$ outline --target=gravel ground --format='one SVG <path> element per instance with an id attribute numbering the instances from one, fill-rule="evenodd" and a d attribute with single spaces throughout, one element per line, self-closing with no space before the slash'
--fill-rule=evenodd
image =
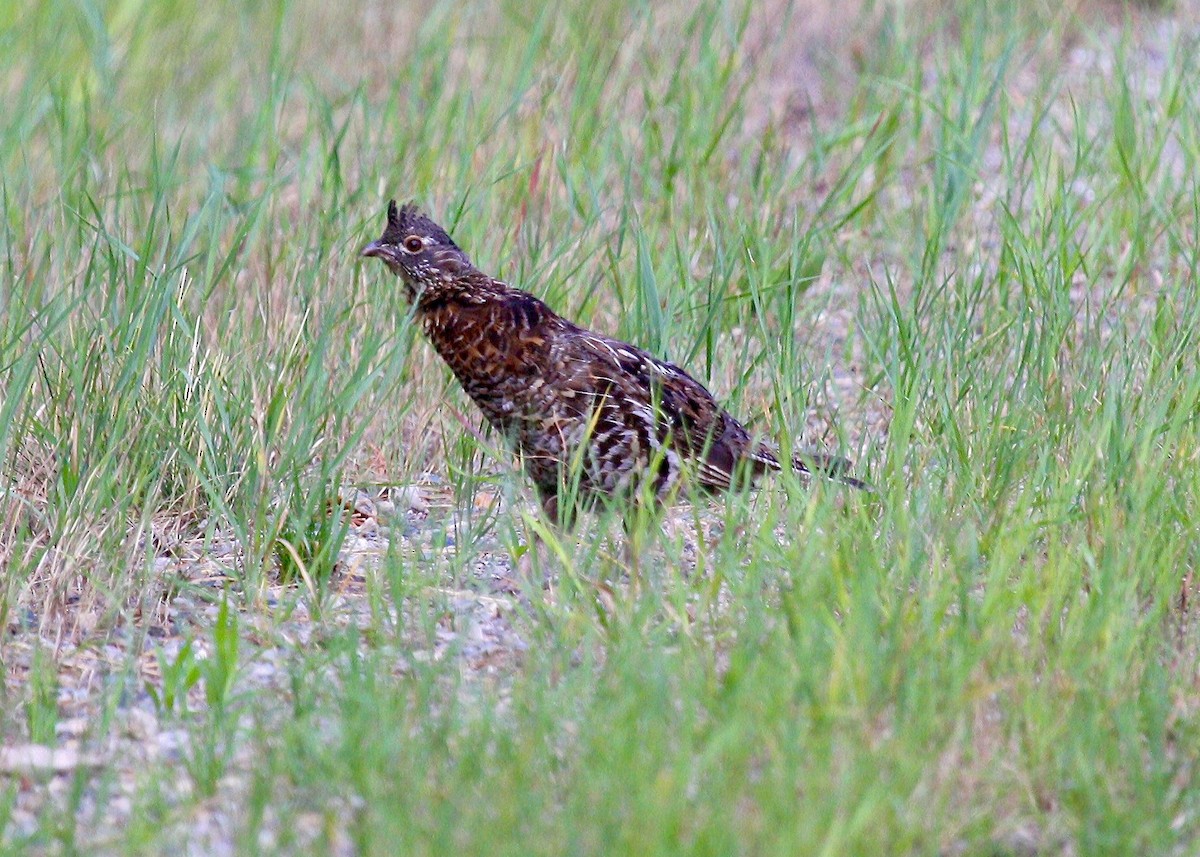
<path id="1" fill-rule="evenodd" d="M 213 657 L 213 628 L 220 624 L 220 594 L 231 582 L 240 551 L 233 540 L 206 547 L 198 541 L 175 543 L 156 563 L 156 575 L 175 582 L 174 593 L 115 632 L 88 634 L 88 622 L 77 623 L 54 638 L 37 631 L 38 617 L 31 612 L 8 626 L 5 646 L 6 688 L 10 698 L 20 698 L 38 654 L 53 650 L 58 669 L 56 747 L 16 743 L 0 747 L 0 774 L 19 784 L 8 837 L 33 834 L 47 806 L 69 807 L 76 771 L 116 766 L 119 772 L 114 791 L 87 788 L 78 817 L 101 819 L 87 837 L 92 842 L 116 841 L 131 817 L 146 769 L 158 763 L 182 764 L 194 750 L 188 743 L 198 732 L 162 715 L 150 689 L 163 693 L 163 663 L 174 663 L 188 639 L 198 661 Z M 369 582 L 394 555 L 449 570 L 457 548 L 452 534 L 467 516 L 453 507 L 450 490 L 432 481 L 369 492 L 348 488 L 343 491 L 351 527 L 320 616 L 313 617 L 294 585 L 269 585 L 257 608 L 239 614 L 239 694 L 286 696 L 291 690 L 291 664 L 324 639 L 352 628 L 360 632 L 363 646 L 390 657 L 400 675 L 418 661 L 458 659 L 462 678 L 504 684 L 527 650 L 528 598 L 522 593 L 507 552 L 493 534 L 473 541 L 467 574 L 448 571 L 445 583 L 422 589 L 440 612 L 432 639 L 416 631 L 383 637 L 365 632 L 376 624 L 367 595 Z M 227 804 L 196 813 L 179 836 L 182 853 L 231 854 L 234 823 Z M 221 779 L 221 795 L 243 794 L 254 760 L 235 748 L 229 774 Z M 674 508 L 663 525 L 687 538 L 696 528 L 690 505 Z M 484 492 L 476 497 L 474 515 L 508 513 L 502 498 Z M 133 662 L 135 669 L 115 707 L 102 691 Z M 163 785 L 170 800 L 183 805 L 190 795 L 189 779 Z M 102 743 L 93 734 L 108 706 L 118 725 Z M 190 689 L 185 705 L 194 714 L 208 705 L 200 682 Z M 721 529 L 714 515 L 700 509 L 706 539 Z M 326 815 L 313 813 L 312 841 L 325 834 Z M 552 577 L 541 596 L 553 600 L 555 583 Z"/>

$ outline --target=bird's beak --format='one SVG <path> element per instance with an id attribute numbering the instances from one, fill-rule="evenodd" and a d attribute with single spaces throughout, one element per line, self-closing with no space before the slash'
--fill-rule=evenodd
<path id="1" fill-rule="evenodd" d="M 360 253 L 360 257 L 365 258 L 376 257 L 380 258 L 384 257 L 385 253 L 381 242 L 377 240 L 370 243 L 363 248 Z"/>

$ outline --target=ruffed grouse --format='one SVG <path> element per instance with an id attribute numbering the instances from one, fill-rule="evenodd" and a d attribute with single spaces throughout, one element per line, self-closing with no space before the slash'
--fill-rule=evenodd
<path id="1" fill-rule="evenodd" d="M 555 313 L 540 299 L 480 272 L 444 230 L 412 205 L 399 208 L 391 201 L 383 236 L 363 248 L 361 256 L 379 258 L 402 280 L 427 337 L 491 425 L 515 447 L 550 519 L 568 526 L 576 509 L 602 498 L 673 497 L 678 488 L 694 485 L 717 492 L 782 467 L 773 447 L 752 437 L 745 427 L 721 407 L 705 387 L 680 368 L 630 344 L 585 330 Z M 795 455 L 791 465 L 865 490 L 868 485 L 846 474 L 850 462 L 818 452 Z"/>

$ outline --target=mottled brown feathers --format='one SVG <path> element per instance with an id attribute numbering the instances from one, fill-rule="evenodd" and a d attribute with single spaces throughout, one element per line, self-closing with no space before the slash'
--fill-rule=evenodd
<path id="1" fill-rule="evenodd" d="M 668 498 L 679 488 L 694 484 L 711 491 L 725 491 L 741 478 L 751 479 L 781 466 L 773 448 L 758 441 L 715 401 L 707 389 L 681 368 L 626 343 L 585 330 L 553 312 L 542 300 L 479 272 L 442 228 L 410 204 L 398 209 L 392 201 L 383 236 L 363 249 L 363 256 L 379 258 L 403 280 L 425 334 L 490 424 L 514 446 L 548 513 L 557 518 L 564 493 L 584 505 L 602 497 L 625 495 L 643 488 L 659 498 Z M 795 469 L 819 473 L 862 489 L 866 485 L 846 475 L 848 461 L 816 453 L 794 458 Z"/>

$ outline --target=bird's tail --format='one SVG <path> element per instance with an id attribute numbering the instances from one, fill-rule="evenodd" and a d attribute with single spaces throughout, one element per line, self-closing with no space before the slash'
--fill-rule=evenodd
<path id="1" fill-rule="evenodd" d="M 848 474 L 853 462 L 846 458 L 818 452 L 802 452 L 794 455 L 792 459 L 792 465 L 795 470 L 825 477 L 857 489 L 871 493 L 875 493 L 874 487 L 868 483 Z"/>

